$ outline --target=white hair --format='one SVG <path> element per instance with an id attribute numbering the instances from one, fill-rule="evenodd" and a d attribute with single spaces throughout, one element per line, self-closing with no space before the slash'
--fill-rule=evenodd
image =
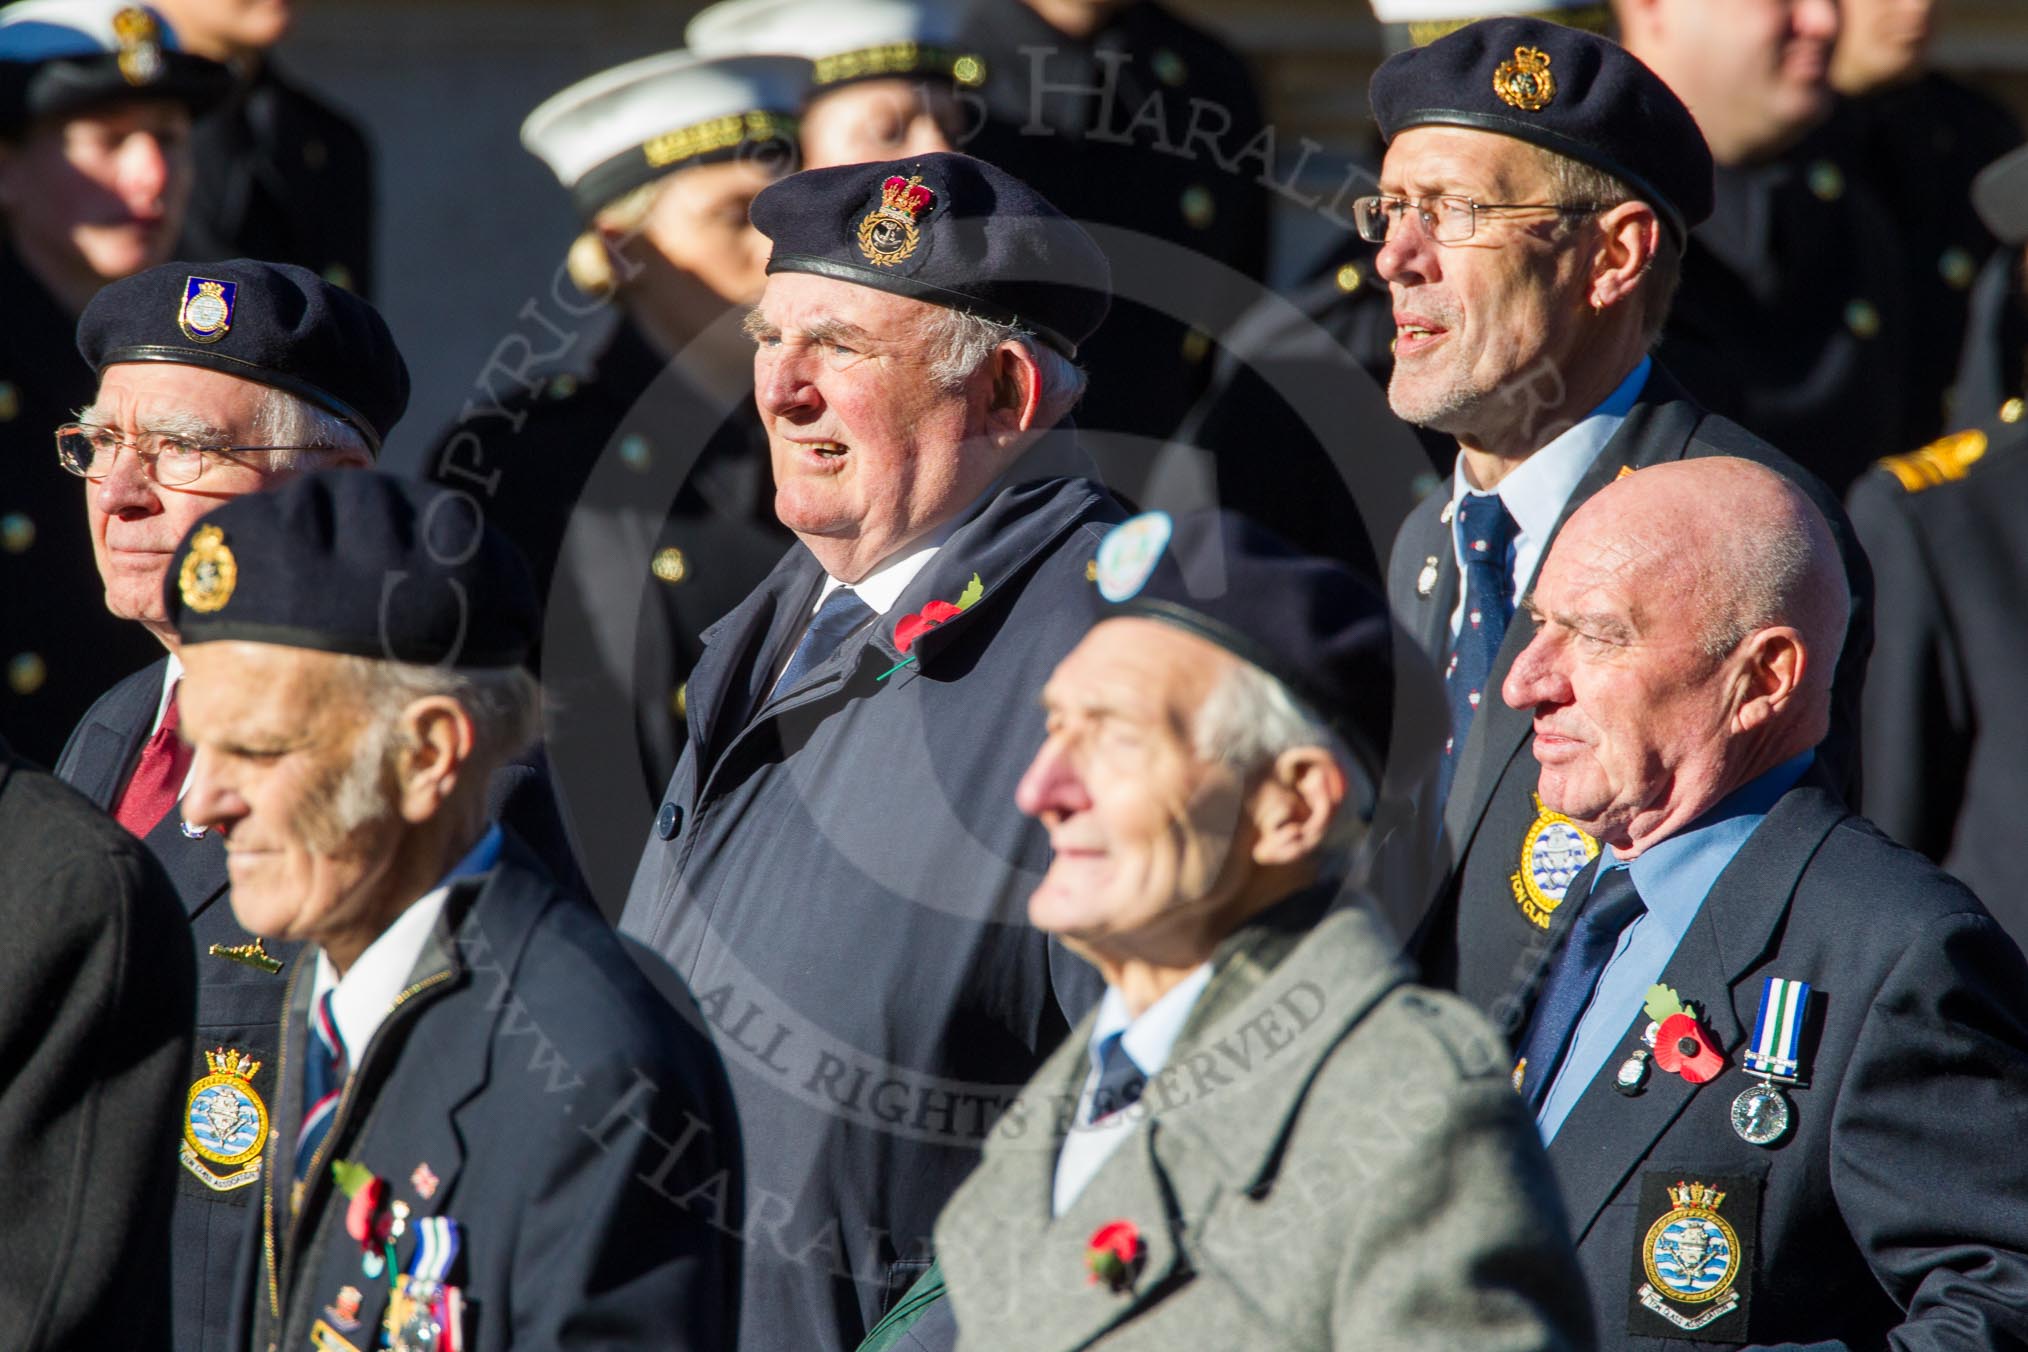
<path id="1" fill-rule="evenodd" d="M 1340 860 L 1362 841 L 1365 829 L 1358 800 L 1369 791 L 1371 781 L 1338 733 L 1304 705 L 1283 682 L 1247 661 L 1235 662 L 1202 703 L 1192 726 L 1193 749 L 1200 760 L 1221 762 L 1248 779 L 1265 768 L 1286 751 L 1313 746 L 1327 751 L 1347 779 L 1349 793 L 1332 820 L 1325 842 L 1326 864 Z"/>
<path id="2" fill-rule="evenodd" d="M 1088 378 L 1084 370 L 1039 339 L 1033 332 L 958 310 L 940 307 L 923 322 L 922 339 L 935 353 L 929 367 L 930 378 L 947 390 L 959 387 L 976 372 L 1001 345 L 1011 342 L 1020 345 L 1034 360 L 1040 372 L 1040 425 L 1051 425 L 1068 413 L 1084 394 Z"/>
<path id="3" fill-rule="evenodd" d="M 462 775 L 481 794 L 493 771 L 530 747 L 541 732 L 541 689 L 525 669 L 465 670 L 349 656 L 342 658 L 336 679 L 358 697 L 367 714 L 346 773 L 330 790 L 328 816 L 338 839 L 388 811 L 396 757 L 411 746 L 401 735 L 400 715 L 416 700 L 436 696 L 450 697 L 463 708 L 474 724 L 473 747 Z"/>
<path id="4" fill-rule="evenodd" d="M 353 451 L 370 458 L 371 453 L 364 435 L 353 424 L 287 391 L 271 386 L 265 388 L 253 421 L 253 433 L 259 444 L 311 449 L 280 451 L 270 454 L 269 467 L 279 470 L 325 468 L 334 458 L 333 452 Z"/>

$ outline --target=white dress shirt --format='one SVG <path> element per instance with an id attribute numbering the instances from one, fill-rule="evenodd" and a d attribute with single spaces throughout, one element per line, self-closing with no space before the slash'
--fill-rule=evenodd
<path id="1" fill-rule="evenodd" d="M 1124 1031 L 1121 1044 L 1145 1077 L 1151 1080 L 1162 1070 L 1198 999 L 1210 980 L 1213 965 L 1206 961 L 1136 1018 L 1130 1018 L 1118 990 L 1109 986 L 1101 1002 L 1088 1043 L 1089 1070 L 1080 1096 L 1078 1111 L 1057 1159 L 1053 1191 L 1053 1214 L 1062 1215 L 1144 1115 L 1128 1107 L 1089 1123 L 1084 1122 L 1101 1076 L 1098 1050 L 1111 1035 Z"/>

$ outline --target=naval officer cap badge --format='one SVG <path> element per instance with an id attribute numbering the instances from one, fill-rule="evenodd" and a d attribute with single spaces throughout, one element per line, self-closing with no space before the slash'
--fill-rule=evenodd
<path id="1" fill-rule="evenodd" d="M 1687 1178 L 1683 1173 L 1648 1171 L 1642 1175 L 1639 1217 L 1655 1217 L 1643 1232 L 1633 1259 L 1633 1292 L 1629 1310 L 1629 1334 L 1639 1337 L 1739 1344 L 1747 1339 L 1760 1180 L 1744 1176 Z"/>
<path id="2" fill-rule="evenodd" d="M 920 174 L 907 179 L 897 175 L 887 178 L 882 184 L 880 201 L 861 221 L 857 230 L 857 243 L 862 256 L 876 266 L 891 266 L 911 257 L 921 241 L 917 221 L 934 208 L 937 196 L 932 189 L 924 186 Z"/>
<path id="3" fill-rule="evenodd" d="M 230 601 L 237 582 L 237 563 L 222 531 L 215 525 L 203 525 L 194 533 L 178 574 L 179 594 L 184 604 L 194 611 L 205 614 L 216 613 Z"/>
<path id="4" fill-rule="evenodd" d="M 184 1139 L 178 1153 L 186 1169 L 214 1191 L 231 1191 L 258 1180 L 269 1127 L 268 1111 L 252 1083 L 263 1063 L 242 1051 L 224 1047 L 204 1053 L 211 1073 L 195 1081 L 188 1094 L 184 1122 Z"/>

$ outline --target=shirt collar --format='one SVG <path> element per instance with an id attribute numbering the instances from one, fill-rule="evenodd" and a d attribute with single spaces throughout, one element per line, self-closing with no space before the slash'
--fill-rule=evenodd
<path id="1" fill-rule="evenodd" d="M 1533 453 L 1502 479 L 1496 490 L 1524 537 L 1537 541 L 1548 539 L 1578 483 L 1636 403 L 1653 367 L 1653 359 L 1645 356 L 1604 401 L 1577 423 Z M 1452 476 L 1454 509 L 1468 493 L 1486 491 L 1472 488 L 1465 472 L 1464 453 L 1459 451 Z"/>
<path id="2" fill-rule="evenodd" d="M 1719 876 L 1783 794 L 1794 785 L 1813 762 L 1814 751 L 1805 751 L 1734 790 L 1685 830 L 1649 848 L 1626 866 L 1647 910 L 1680 939 Z"/>
<path id="3" fill-rule="evenodd" d="M 362 952 L 341 979 L 327 955 L 320 950 L 312 996 L 313 1005 L 331 990 L 334 1017 L 350 1064 L 355 1066 L 416 966 L 453 885 L 461 877 L 485 871 L 497 862 L 503 842 L 501 828 L 495 823 L 431 891 L 410 906 Z"/>
<path id="4" fill-rule="evenodd" d="M 998 494 L 1004 483 L 1004 478 L 995 482 L 969 506 L 906 549 L 885 560 L 858 583 L 849 584 L 827 574 L 811 610 L 812 616 L 837 589 L 848 586 L 877 614 L 884 615 L 892 610 L 908 587 L 956 532 Z"/>
<path id="5" fill-rule="evenodd" d="M 184 669 L 177 654 L 173 652 L 168 655 L 155 717 L 150 726 L 149 734 L 150 738 L 159 730 L 166 715 L 169 702 Z"/>
<path id="6" fill-rule="evenodd" d="M 1143 1075 L 1151 1077 L 1162 1069 L 1197 1000 L 1209 982 L 1213 965 L 1208 961 L 1198 966 L 1138 1017 L 1130 1017 L 1118 988 L 1108 987 L 1102 999 L 1090 1037 L 1089 1054 L 1095 1073 L 1098 1069 L 1098 1049 L 1111 1034 L 1123 1032 L 1122 1044 Z"/>

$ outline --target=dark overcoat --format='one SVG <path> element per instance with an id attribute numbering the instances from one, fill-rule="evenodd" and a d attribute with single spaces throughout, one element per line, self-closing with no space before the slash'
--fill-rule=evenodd
<path id="1" fill-rule="evenodd" d="M 1050 672 L 1091 623 L 1089 567 L 1119 504 L 1087 479 L 1036 475 L 1049 451 L 1034 452 L 948 541 L 888 613 L 855 634 L 793 686 L 769 695 L 769 684 L 806 627 L 824 572 L 799 544 L 756 592 L 710 632 L 690 683 L 689 739 L 634 882 L 621 928 L 659 953 L 698 995 L 728 1066 L 741 1119 L 749 1195 L 740 1347 L 849 1350 L 925 1267 L 936 1213 L 972 1165 L 991 1122 L 1098 993 L 1092 972 L 1025 924 L 1025 901 L 1048 864 L 1047 835 L 1013 806 L 1014 787 L 1044 735 L 1038 696 Z M 977 601 L 901 653 L 896 622 L 935 599 L 957 603 L 976 579 Z"/>
<path id="2" fill-rule="evenodd" d="M 1532 711 L 1511 709 L 1496 695 L 1514 661 L 1532 637 L 1532 626 L 1517 610 L 1486 686 L 1487 693 L 1463 746 L 1428 866 L 1433 903 L 1416 943 L 1429 979 L 1486 1011 L 1510 1038 L 1521 1028 L 1511 1007 L 1500 1003 L 1539 956 L 1549 922 L 1576 867 L 1597 852 L 1597 844 L 1535 798 L 1539 768 L 1532 754 Z M 1854 605 L 1835 672 L 1832 733 L 1820 756 L 1844 778 L 1852 771 L 1865 663 L 1872 646 L 1872 577 L 1841 506 L 1820 481 L 1754 435 L 1698 406 L 1658 365 L 1629 415 L 1573 490 L 1558 523 L 1624 470 L 1701 456 L 1738 456 L 1769 466 L 1798 483 L 1824 513 L 1844 558 Z M 1441 668 L 1452 644 L 1448 623 L 1460 586 L 1448 522 L 1450 495 L 1448 483 L 1417 507 L 1396 538 L 1389 570 L 1389 599 L 1398 617 Z"/>
<path id="3" fill-rule="evenodd" d="M 463 1291 L 467 1316 L 462 1345 L 471 1349 L 719 1349 L 727 1344 L 734 1242 L 728 1220 L 738 1199 L 737 1150 L 720 1072 L 691 1010 L 676 1010 L 644 978 L 606 923 L 584 899 L 561 891 L 511 833 L 495 868 L 453 884 L 438 922 L 388 1016 L 359 1055 L 297 1203 L 292 1202 L 294 1131 L 271 1134 L 264 1176 L 232 1291 L 232 1348 L 373 1349 L 389 1299 L 389 1272 L 368 1276 L 329 1165 L 347 1160 L 382 1178 L 409 1215 L 394 1250 L 401 1269 L 411 1264 L 424 1216 L 458 1221 L 462 1255 L 446 1279 Z M 290 977 L 276 1113 L 284 1123 L 302 1120 L 302 1064 L 316 967 L 305 959 Z"/>
<path id="4" fill-rule="evenodd" d="M 190 938 L 163 870 L 127 832 L 68 787 L 21 761 L 0 741 L 0 911 L 9 931 L 0 948 L 0 1177 L 6 1178 L 6 1206 L 0 1213 L 0 1324 L 7 1347 L 28 1352 L 68 1352 L 79 1348 L 167 1349 L 172 1237 L 169 1214 L 178 1172 L 168 1141 L 183 1105 L 196 991 Z"/>
<path id="5" fill-rule="evenodd" d="M 1778 802 L 1714 884 L 1659 979 L 1695 1008 L 1727 1059 L 1723 1070 L 1701 1086 L 1657 1069 L 1633 1098 L 1616 1091 L 1617 1054 L 1576 1102 L 1549 1149 L 1597 1313 L 1602 1348 L 1681 1352 L 1718 1345 L 1807 1345 L 1813 1349 L 1991 1349 L 2028 1341 L 2028 1156 L 2017 1148 L 2028 1106 L 2028 963 L 1969 891 L 1856 816 L 1813 773 Z M 1726 1192 L 1715 1213 L 1735 1232 L 1737 1310 L 1707 1324 L 1692 1343 L 1641 1304 L 1655 1228 L 1675 1211 L 1663 1188 L 1697 1182 Z M 1801 1047 L 1805 1084 L 1787 1090 L 1789 1132 L 1768 1147 L 1747 1143 L 1731 1124 L 1734 1099 L 1760 1079 L 1741 1068 L 1767 976 L 1812 984 Z M 1631 1055 L 1650 1019 L 1642 1009 L 1628 1009 L 1624 1048 Z M 1724 1302 L 1723 1292 L 1673 1308 L 1691 1318 Z M 1716 1264 L 1703 1274 L 1708 1289 L 1726 1281 Z"/>

